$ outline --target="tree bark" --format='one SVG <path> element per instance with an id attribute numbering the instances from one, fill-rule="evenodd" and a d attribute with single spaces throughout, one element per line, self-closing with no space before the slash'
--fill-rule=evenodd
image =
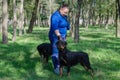
<path id="1" fill-rule="evenodd" d="M 74 28 L 75 18 L 76 17 L 75 14 L 76 15 L 74 11 L 72 11 L 69 16 L 71 20 L 70 19 L 71 24 L 69 25 L 71 25 L 70 32 L 71 37 L 74 38 L 74 30 L 75 26 Z M 74 14 L 75 15 L 73 15 L 73 14 Z"/>
<path id="2" fill-rule="evenodd" d="M 36 20 L 37 15 L 37 11 L 39 0 L 35 0 L 35 7 L 33 8 L 32 17 L 30 21 L 29 28 L 28 29 L 28 33 L 32 33 L 34 24 Z"/>
<path id="3" fill-rule="evenodd" d="M 119 13 L 119 18 L 120 16 L 120 0 L 117 0 L 118 9 Z"/>
<path id="4" fill-rule="evenodd" d="M 77 44 L 79 41 L 79 24 L 80 12 L 81 6 L 80 8 L 82 1 L 83 0 L 78 0 L 78 11 L 76 12 L 75 25 L 75 29 L 74 33 L 75 32 L 74 36 L 74 40 Z"/>
<path id="5" fill-rule="evenodd" d="M 0 12 L 0 34 L 2 33 L 2 13 Z M 2 1 L 0 1 L 0 6 L 2 5 Z M 1 12 L 2 11 L 2 7 L 0 7 L 0 10 Z"/>
<path id="6" fill-rule="evenodd" d="M 37 18 L 38 16 L 37 21 L 37 26 L 40 26 L 40 1 L 38 4 L 37 13 Z"/>
<path id="7" fill-rule="evenodd" d="M 0 33 L 2 33 L 2 20 L 0 16 Z"/>
<path id="8" fill-rule="evenodd" d="M 19 36 L 22 36 L 23 32 L 23 28 L 24 20 L 24 13 L 23 8 L 24 0 L 21 0 L 20 12 L 19 21 Z"/>
<path id="9" fill-rule="evenodd" d="M 7 29 L 8 17 L 8 3 L 7 5 L 8 1 L 7 3 L 8 0 L 1 0 L 3 1 L 2 10 L 2 43 L 4 44 L 8 43 L 8 33 Z"/>
<path id="10" fill-rule="evenodd" d="M 16 32 L 17 22 L 16 9 L 16 0 L 13 0 L 13 34 L 12 41 L 15 41 L 16 39 Z"/>
<path id="11" fill-rule="evenodd" d="M 74 39 L 75 34 L 74 30 L 75 32 L 75 22 L 76 14 L 75 9 L 76 11 L 75 6 L 77 2 L 77 0 L 73 1 L 74 0 L 71 0 L 67 3 L 69 3 L 70 6 L 71 4 L 70 8 L 72 8 L 69 13 L 69 20 L 71 24 L 69 25 L 71 25 L 70 32 L 71 37 Z"/>
<path id="12" fill-rule="evenodd" d="M 49 11 L 50 9 L 49 14 L 49 24 L 48 22 L 49 26 L 49 28 L 51 24 L 50 23 L 50 19 L 52 12 L 52 0 L 49 0 Z"/>
<path id="13" fill-rule="evenodd" d="M 120 38 L 120 1 L 118 0 L 116 0 L 116 37 Z"/>

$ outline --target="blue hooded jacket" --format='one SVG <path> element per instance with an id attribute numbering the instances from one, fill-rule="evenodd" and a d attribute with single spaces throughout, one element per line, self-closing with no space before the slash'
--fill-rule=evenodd
<path id="1" fill-rule="evenodd" d="M 67 20 L 67 16 L 62 16 L 58 10 L 52 14 L 51 19 L 51 24 L 49 34 L 49 38 L 52 38 L 50 39 L 55 38 L 57 37 L 55 33 L 55 30 L 59 30 L 59 31 L 61 35 L 62 36 L 66 36 L 67 32 L 67 30 L 71 29 L 70 28 L 70 25 L 68 21 Z"/>

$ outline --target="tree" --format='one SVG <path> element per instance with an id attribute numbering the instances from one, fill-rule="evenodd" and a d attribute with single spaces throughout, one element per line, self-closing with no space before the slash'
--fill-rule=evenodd
<path id="1" fill-rule="evenodd" d="M 2 33 L 2 20 L 0 16 L 0 33 Z"/>
<path id="2" fill-rule="evenodd" d="M 120 0 L 116 0 L 116 37 L 119 37 L 120 39 Z"/>
<path id="3" fill-rule="evenodd" d="M 16 32 L 17 22 L 16 9 L 16 0 L 13 0 L 13 34 L 12 41 L 15 41 L 16 39 Z"/>
<path id="4" fill-rule="evenodd" d="M 36 20 L 37 15 L 37 11 L 39 0 L 35 0 L 35 5 L 33 9 L 32 16 L 32 18 L 31 18 L 28 30 L 28 33 L 32 33 L 33 29 L 33 26 Z"/>
<path id="5" fill-rule="evenodd" d="M 74 40 L 76 43 L 79 42 L 79 24 L 80 12 L 82 1 L 83 0 L 78 0 L 77 3 L 78 1 L 77 7 L 78 11 L 76 11 L 75 23 L 75 27 L 74 25 L 75 28 L 74 35 Z"/>
<path id="6" fill-rule="evenodd" d="M 2 43 L 4 44 L 8 43 L 8 35 L 7 26 L 8 22 L 7 24 L 8 20 L 8 3 L 7 5 L 8 1 L 7 3 L 8 0 L 1 0 L 3 1 L 2 8 Z"/>
<path id="7" fill-rule="evenodd" d="M 74 30 L 75 32 L 75 24 L 74 26 L 75 22 L 75 18 L 76 12 L 75 14 L 76 10 L 77 10 L 75 5 L 77 4 L 77 0 L 72 1 L 74 0 L 68 0 L 68 4 L 69 4 L 70 11 L 68 15 L 69 16 L 68 19 L 70 23 L 71 28 L 70 29 L 70 34 L 73 39 L 75 35 Z"/>
<path id="8" fill-rule="evenodd" d="M 0 33 L 2 33 L 2 12 L 0 12 Z M 2 6 L 1 8 L 2 4 L 2 0 L 0 0 L 0 11 L 2 10 Z"/>
<path id="9" fill-rule="evenodd" d="M 117 0 L 118 9 L 119 15 L 120 18 L 120 0 Z"/>
<path id="10" fill-rule="evenodd" d="M 23 9 L 24 0 L 20 0 L 20 8 L 19 21 L 19 35 L 20 37 L 23 33 L 23 29 L 24 21 L 24 7 Z"/>
<path id="11" fill-rule="evenodd" d="M 31 14 L 34 7 L 34 4 L 35 0 L 24 0 L 24 26 L 29 26 L 30 21 L 32 14 Z"/>

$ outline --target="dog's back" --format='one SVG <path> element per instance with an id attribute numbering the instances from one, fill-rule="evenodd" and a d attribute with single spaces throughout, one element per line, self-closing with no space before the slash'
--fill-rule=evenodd
<path id="1" fill-rule="evenodd" d="M 71 66 L 78 64 L 76 63 L 81 63 L 82 66 L 86 66 L 90 68 L 90 64 L 88 54 L 84 52 L 68 52 L 66 55 L 68 59 L 68 63 L 69 62 Z"/>
<path id="2" fill-rule="evenodd" d="M 51 57 L 52 53 L 52 47 L 50 43 L 43 43 L 39 45 L 38 44 L 37 49 L 39 53 L 41 57 L 42 55 L 46 60 L 47 62 L 50 55 Z"/>
<path id="3" fill-rule="evenodd" d="M 40 53 L 45 51 L 48 52 L 50 51 L 52 47 L 50 43 L 43 43 L 37 46 L 38 53 L 39 52 Z"/>

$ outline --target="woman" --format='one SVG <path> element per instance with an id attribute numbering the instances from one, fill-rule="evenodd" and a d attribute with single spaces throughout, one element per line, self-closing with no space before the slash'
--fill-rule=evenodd
<path id="1" fill-rule="evenodd" d="M 59 40 L 57 39 L 66 40 L 67 30 L 71 29 L 70 28 L 70 27 L 69 23 L 67 19 L 67 15 L 69 11 L 68 5 L 66 4 L 65 4 L 63 5 L 59 8 L 60 9 L 56 11 L 52 14 L 51 19 L 51 24 L 49 34 L 49 39 L 52 45 L 52 60 L 54 68 L 54 72 L 58 74 L 59 74 L 59 65 L 58 54 L 58 50 L 56 44 L 56 42 Z"/>

